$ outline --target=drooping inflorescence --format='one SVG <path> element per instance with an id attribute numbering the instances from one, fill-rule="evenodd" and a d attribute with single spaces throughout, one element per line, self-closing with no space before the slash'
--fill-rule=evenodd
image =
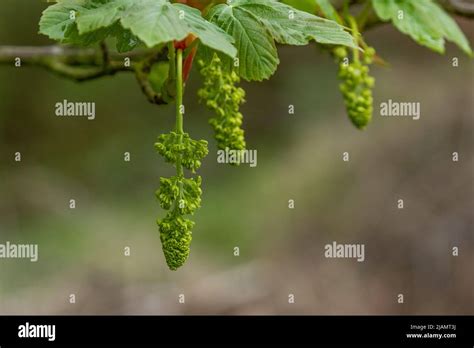
<path id="1" fill-rule="evenodd" d="M 241 128 L 243 119 L 243 115 L 239 110 L 241 104 L 245 102 L 245 91 L 236 85 L 240 82 L 240 78 L 235 71 L 224 71 L 220 58 L 215 54 L 212 60 L 207 66 L 200 60 L 201 72 L 204 78 L 203 87 L 198 91 L 198 95 L 201 101 L 216 115 L 208 120 L 214 130 L 218 148 L 225 150 L 227 148 L 233 150 L 245 150 L 246 144 L 244 137 L 244 130 Z"/>
<path id="2" fill-rule="evenodd" d="M 343 95 L 344 101 L 348 115 L 353 124 L 359 129 L 364 129 L 371 120 L 373 112 L 373 100 L 372 91 L 375 81 L 373 77 L 369 75 L 369 65 L 373 62 L 373 58 L 375 54 L 375 50 L 370 47 L 366 48 L 362 54 L 362 60 L 358 57 L 359 51 L 354 55 L 354 59 L 350 61 L 345 47 L 337 47 L 334 52 L 339 64 L 339 77 L 342 81 L 340 85 L 340 89 Z"/>
<path id="3" fill-rule="evenodd" d="M 181 134 L 172 132 L 159 137 L 155 147 L 165 160 L 175 165 L 177 169 L 177 175 L 169 178 L 160 177 L 160 187 L 156 194 L 162 208 L 168 211 L 166 217 L 158 221 L 162 245 L 167 264 L 172 271 L 183 265 L 189 255 L 189 249 L 192 237 L 192 229 L 195 223 L 183 216 L 192 215 L 201 206 L 201 177 L 191 178 L 185 178 L 182 168 L 186 168 L 194 172 L 200 167 L 202 159 L 208 154 L 207 141 L 203 140 L 198 141 L 191 139 L 187 133 Z"/>
<path id="4" fill-rule="evenodd" d="M 177 175 L 169 178 L 160 177 L 160 187 L 156 194 L 162 208 L 168 211 L 166 217 L 158 221 L 162 245 L 167 264 L 172 271 L 183 265 L 189 255 L 189 250 L 194 222 L 184 217 L 186 215 L 192 215 L 201 206 L 201 176 L 189 179 L 184 176 L 183 167 L 194 172 L 200 167 L 202 159 L 208 154 L 207 141 L 203 140 L 198 141 L 191 139 L 187 133 L 179 134 L 172 132 L 160 136 L 155 144 L 156 151 L 163 156 L 167 162 L 172 163 L 177 169 Z"/>
<path id="5" fill-rule="evenodd" d="M 158 223 L 163 250 L 168 267 L 172 270 L 176 270 L 186 262 L 190 252 L 190 245 L 192 238 L 192 229 L 195 223 L 184 216 L 193 215 L 201 204 L 201 177 L 187 179 L 184 174 L 184 167 L 194 173 L 201 165 L 202 159 L 208 154 L 207 141 L 203 140 L 193 140 L 189 135 L 183 131 L 183 110 L 182 106 L 183 84 L 183 68 L 182 50 L 178 49 L 176 61 L 177 73 L 176 129 L 167 134 L 160 135 L 155 145 L 155 149 L 168 163 L 172 163 L 176 168 L 176 175 L 169 178 L 160 178 L 160 187 L 156 194 L 162 208 L 169 211 L 163 219 L 159 219 Z"/>

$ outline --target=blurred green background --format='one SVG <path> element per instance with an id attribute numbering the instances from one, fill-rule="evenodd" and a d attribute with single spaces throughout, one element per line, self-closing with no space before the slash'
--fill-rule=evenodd
<path id="1" fill-rule="evenodd" d="M 152 148 L 157 135 L 174 127 L 173 106 L 158 107 L 147 103 L 131 73 L 80 84 L 59 78 L 39 68 L 0 65 L 0 243 L 39 243 L 39 261 L 0 259 L 0 314 L 178 314 L 182 313 L 277 314 L 427 314 L 474 313 L 473 155 L 474 63 L 449 43 L 445 57 L 415 44 L 390 26 L 381 26 L 367 33 L 366 38 L 392 66 L 371 68 L 376 78 L 374 122 L 364 132 L 356 130 L 347 119 L 338 87 L 336 66 L 330 57 L 318 47 L 280 47 L 281 68 L 268 82 L 244 84 L 248 99 L 243 109 L 248 147 L 258 150 L 258 167 L 218 165 L 212 132 L 207 123 L 209 112 L 197 102 L 196 91 L 202 81 L 195 70 L 184 95 L 187 108 L 185 128 L 195 138 L 210 139 L 210 152 L 199 173 L 203 178 L 203 205 L 195 218 L 191 255 L 185 267 L 174 273 L 166 268 L 155 220 L 164 214 L 154 196 L 160 178 L 174 172 Z M 50 45 L 50 40 L 37 34 L 37 24 L 45 3 L 23 0 L 4 0 L 0 9 L 0 45 Z M 55 117 L 54 104 L 63 100 L 96 102 L 96 119 Z M 379 104 L 388 100 L 421 102 L 421 119 L 380 117 Z M 325 259 L 325 243 L 365 243 L 365 263 L 349 259 Z M 474 22 L 458 20 L 470 42 L 474 42 Z M 342 162 L 342 152 L 350 152 L 350 163 Z M 397 210 L 397 199 L 405 199 L 405 209 Z M 451 162 L 452 152 L 459 152 L 460 162 Z M 131 152 L 131 162 L 123 162 L 124 152 Z M 404 294 L 405 304 L 397 304 L 397 294 Z M 13 161 L 17 150 L 22 153 L 22 162 Z M 186 304 L 178 304 L 179 293 L 186 296 Z M 452 257 L 453 246 L 459 246 L 459 257 Z M 459 57 L 459 67 L 453 68 L 451 58 Z M 131 257 L 123 256 L 125 246 L 131 247 Z M 288 115 L 288 105 L 295 105 L 295 115 Z M 76 209 L 69 209 L 69 199 L 76 199 Z M 69 304 L 69 294 L 76 294 L 76 304 Z M 295 294 L 295 304 L 288 304 L 288 294 Z M 295 209 L 288 209 L 288 199 L 295 200 Z M 233 253 L 236 245 L 241 249 L 238 258 Z"/>

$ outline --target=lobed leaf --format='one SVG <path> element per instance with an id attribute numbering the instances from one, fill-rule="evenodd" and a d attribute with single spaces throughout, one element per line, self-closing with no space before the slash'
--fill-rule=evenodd
<path id="1" fill-rule="evenodd" d="M 117 49 L 121 52 L 131 50 L 141 42 L 150 47 L 176 40 L 181 41 L 190 34 L 197 36 L 204 45 L 232 57 L 236 55 L 237 51 L 233 44 L 234 39 L 220 28 L 204 19 L 198 10 L 182 4 L 173 4 L 168 0 L 65 0 L 47 8 L 43 13 L 40 23 L 40 32 L 55 40 L 62 42 L 81 44 L 90 44 L 103 39 L 109 35 L 114 35 L 117 39 Z M 70 11 L 75 11 L 75 18 L 71 18 Z"/>
<path id="2" fill-rule="evenodd" d="M 137 36 L 133 34 L 130 30 L 126 29 L 124 29 L 120 26 L 118 25 L 114 32 L 114 35 L 116 39 L 116 45 L 117 51 L 121 53 L 130 51 L 137 47 L 141 42 Z"/>
<path id="3" fill-rule="evenodd" d="M 80 12 L 76 21 L 79 33 L 82 34 L 97 30 L 101 28 L 109 27 L 119 20 L 123 14 L 133 3 L 129 0 L 108 0 L 106 3 L 95 0 L 90 0 L 85 3 L 84 7 Z"/>
<path id="4" fill-rule="evenodd" d="M 204 45 L 221 52 L 231 57 L 235 57 L 237 53 L 237 49 L 233 45 L 234 41 L 233 37 L 229 35 L 223 30 L 217 26 L 209 22 L 202 17 L 200 11 L 191 7 L 181 4 L 173 4 L 179 11 L 183 11 L 183 18 L 189 28 L 190 32 L 199 38 L 199 39 Z"/>
<path id="5" fill-rule="evenodd" d="M 248 15 L 248 13 L 232 6 L 222 4 L 213 8 L 209 14 L 209 20 L 222 28 L 235 39 L 235 44 L 238 51 L 238 66 L 239 75 L 247 80 L 255 80 L 259 81 L 269 77 L 276 71 L 279 61 L 276 47 L 273 39 L 269 31 L 264 27 L 263 23 L 254 16 Z M 235 63 L 228 59 L 223 59 L 223 64 L 229 68 Z"/>
<path id="6" fill-rule="evenodd" d="M 445 49 L 445 40 L 453 42 L 459 46 L 466 54 L 472 55 L 472 51 L 466 38 L 454 20 L 437 4 L 431 0 L 371 0 L 378 17 L 384 21 L 390 21 L 403 33 L 408 35 L 418 43 L 440 53 L 444 53 Z"/>
<path id="7" fill-rule="evenodd" d="M 266 25 L 278 43 L 296 45 L 306 45 L 311 40 L 324 44 L 330 44 L 354 47 L 355 45 L 353 38 L 344 28 L 334 21 L 326 19 L 301 11 L 297 10 L 282 3 L 271 0 L 234 0 L 234 2 L 241 3 L 240 7 L 247 11 L 251 14 L 260 18 Z"/>
<path id="8" fill-rule="evenodd" d="M 149 47 L 175 40 L 184 40 L 189 33 L 189 29 L 180 18 L 179 13 L 172 4 L 165 0 L 142 0 L 134 3 L 127 12 L 121 19 L 121 23 L 123 27 L 129 29 Z"/>
<path id="9" fill-rule="evenodd" d="M 211 9 L 207 17 L 209 21 L 216 24 L 233 37 L 238 51 L 238 71 L 240 76 L 247 80 L 255 80 L 259 81 L 269 78 L 276 70 L 279 61 L 275 42 L 294 45 L 306 45 L 312 40 L 321 43 L 355 47 L 355 43 L 351 35 L 341 26 L 335 22 L 315 16 L 274 0 L 233 0 L 228 4 L 220 4 Z M 223 61 L 229 69 L 233 63 L 228 59 Z"/>
<path id="10" fill-rule="evenodd" d="M 64 1 L 50 6 L 44 10 L 39 23 L 40 33 L 45 35 L 54 40 L 62 42 L 68 37 L 67 33 L 71 31 L 72 27 L 75 27 L 75 19 L 71 15 L 71 11 L 78 12 L 85 8 L 82 5 L 86 2 L 84 1 L 69 1 Z"/>

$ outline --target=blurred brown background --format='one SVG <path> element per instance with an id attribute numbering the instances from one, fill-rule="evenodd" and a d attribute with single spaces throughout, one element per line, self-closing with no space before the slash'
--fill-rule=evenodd
<path id="1" fill-rule="evenodd" d="M 195 71 L 186 92 L 187 116 L 184 128 L 196 138 L 209 139 L 211 152 L 200 169 L 204 184 L 203 208 L 197 213 L 190 259 L 182 269 L 171 273 L 165 264 L 155 220 L 163 214 L 154 196 L 160 178 L 173 172 L 154 151 L 153 144 L 157 135 L 174 127 L 173 106 L 157 107 L 147 103 L 132 75 L 119 75 L 81 84 L 61 79 L 39 68 L 0 66 L 0 243 L 39 243 L 39 261 L 0 259 L 0 314 L 180 314 L 184 313 L 269 314 L 474 314 L 473 150 L 474 64 L 450 43 L 444 57 L 419 46 L 388 25 L 368 32 L 366 38 L 392 66 L 372 68 L 376 80 L 374 121 L 365 132 L 357 131 L 347 119 L 339 92 L 336 67 L 330 57 L 318 47 L 280 47 L 281 65 L 276 75 L 264 83 L 243 84 L 247 92 L 247 104 L 243 108 L 248 147 L 258 150 L 258 168 L 217 165 L 208 111 L 197 103 L 196 92 L 201 79 Z M 0 9 L 0 45 L 43 45 L 51 42 L 37 34 L 37 23 L 45 3 L 22 0 L 4 0 Z M 54 104 L 63 100 L 96 102 L 96 119 L 59 118 L 54 115 Z M 388 100 L 421 102 L 421 119 L 380 117 L 379 104 Z M 365 243 L 365 263 L 349 259 L 325 259 L 325 243 Z M 458 20 L 473 45 L 474 41 L 473 21 Z M 351 161 L 342 162 L 342 152 L 350 151 Z M 405 200 L 405 210 L 396 209 L 399 197 Z M 123 162 L 123 152 L 131 152 L 131 163 Z M 75 211 L 68 208 L 71 197 L 78 201 Z M 123 257 L 124 246 L 131 246 L 131 257 Z M 22 152 L 22 162 L 14 162 L 14 152 Z M 178 304 L 178 294 L 186 294 L 186 304 Z M 452 57 L 459 57 L 459 68 L 451 67 Z M 295 115 L 288 115 L 288 104 L 295 104 Z M 404 293 L 405 304 L 397 304 L 398 293 Z M 460 162 L 451 161 L 453 151 L 459 152 Z M 295 199 L 295 210 L 288 209 L 288 199 Z M 459 247 L 459 257 L 452 257 L 452 247 Z M 295 294 L 295 304 L 288 304 L 288 294 Z M 240 247 L 240 257 L 233 256 L 233 247 Z M 76 304 L 68 303 L 71 294 L 76 294 Z"/>

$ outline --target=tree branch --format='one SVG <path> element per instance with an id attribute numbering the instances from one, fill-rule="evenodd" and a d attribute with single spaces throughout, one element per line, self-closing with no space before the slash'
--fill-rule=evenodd
<path id="1" fill-rule="evenodd" d="M 165 101 L 160 94 L 154 92 L 148 81 L 148 76 L 151 69 L 142 69 L 143 65 L 139 65 L 138 62 L 146 61 L 149 67 L 155 62 L 167 60 L 166 54 L 162 52 L 164 50 L 150 49 L 137 50 L 126 54 L 121 54 L 114 52 L 109 52 L 105 43 L 102 43 L 98 49 L 90 48 L 79 48 L 64 46 L 42 46 L 38 47 L 32 46 L 0 46 L 0 64 L 11 64 L 13 67 L 17 58 L 21 59 L 21 66 L 39 66 L 59 76 L 67 78 L 79 82 L 91 80 L 107 76 L 113 75 L 119 72 L 134 72 L 141 87 L 150 102 L 156 104 L 164 104 Z M 130 58 L 130 64 L 125 64 L 125 58 Z"/>
<path id="2" fill-rule="evenodd" d="M 33 65 L 37 64 L 43 58 L 52 58 L 63 61 L 68 64 L 75 65 L 100 65 L 102 61 L 102 52 L 93 48 L 79 48 L 55 45 L 49 46 L 0 46 L 0 64 L 11 64 L 13 65 L 15 58 L 21 58 L 22 64 Z M 122 59 L 127 56 L 131 57 L 142 54 L 144 52 L 136 52 L 129 55 L 112 54 L 111 58 L 117 60 Z"/>
<path id="3" fill-rule="evenodd" d="M 135 64 L 134 69 L 136 78 L 143 92 L 147 98 L 151 103 L 160 105 L 163 104 L 167 104 L 169 99 L 170 100 L 175 97 L 168 94 L 166 100 L 162 93 L 157 93 L 152 87 L 148 78 L 151 71 L 152 66 L 155 62 L 162 61 L 167 61 L 167 54 L 162 52 L 154 55 L 151 55 L 147 58 Z"/>

